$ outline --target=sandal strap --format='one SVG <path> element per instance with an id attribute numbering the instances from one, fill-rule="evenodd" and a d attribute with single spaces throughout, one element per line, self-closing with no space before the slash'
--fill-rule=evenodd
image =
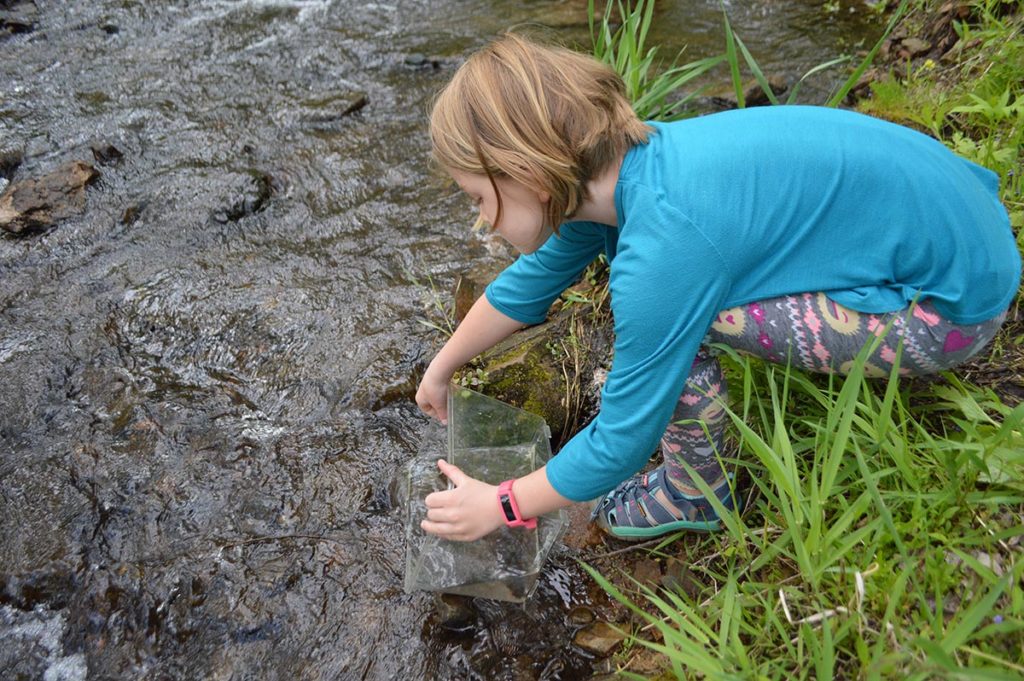
<path id="1" fill-rule="evenodd" d="M 604 515 L 609 525 L 638 527 L 642 528 L 653 527 L 682 520 L 692 519 L 696 510 L 688 501 L 682 500 L 681 504 L 664 503 L 656 496 L 658 491 L 662 489 L 667 499 L 672 497 L 665 478 L 666 472 L 662 466 L 646 475 L 635 477 L 627 484 L 611 493 L 595 510 L 595 515 Z M 610 522 L 609 511 L 613 511 L 609 502 L 614 502 L 614 522 Z M 682 513 L 677 515 L 674 511 Z"/>

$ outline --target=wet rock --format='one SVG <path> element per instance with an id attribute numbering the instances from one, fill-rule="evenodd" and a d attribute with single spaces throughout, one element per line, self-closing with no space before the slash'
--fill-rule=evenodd
<path id="1" fill-rule="evenodd" d="M 455 285 L 455 316 L 456 322 L 461 322 L 477 299 L 482 295 L 486 287 L 504 268 L 508 264 L 505 262 L 492 262 L 478 265 L 460 275 Z"/>
<path id="2" fill-rule="evenodd" d="M 583 606 L 576 606 L 570 610 L 566 617 L 568 625 L 576 627 L 583 627 L 589 625 L 594 622 L 595 616 L 593 612 L 590 608 Z"/>
<path id="3" fill-rule="evenodd" d="M 765 106 L 771 104 L 769 97 L 759 83 L 747 84 L 744 94 L 745 105 L 749 107 L 756 106 Z M 779 98 L 789 90 L 789 84 L 785 79 L 775 76 L 768 77 L 768 85 L 777 99 Z"/>
<path id="4" fill-rule="evenodd" d="M 12 34 L 19 34 L 28 33 L 34 30 L 38 16 L 38 8 L 32 0 L 0 1 L 0 37 L 3 33 Z"/>
<path id="5" fill-rule="evenodd" d="M 718 109 L 734 109 L 739 107 L 734 88 L 730 85 L 722 85 L 711 90 L 708 96 L 709 103 Z M 748 107 L 769 105 L 771 102 L 767 94 L 758 82 L 754 80 L 744 84 L 744 105 Z M 779 99 L 789 90 L 789 84 L 785 79 L 775 76 L 768 76 L 767 82 L 775 97 Z"/>
<path id="6" fill-rule="evenodd" d="M 83 211 L 85 203 L 85 187 L 99 177 L 99 173 L 89 164 L 79 161 L 73 161 L 38 179 L 31 179 L 12 184 L 0 198 L 0 228 L 15 234 L 46 229 L 58 222 Z"/>
<path id="7" fill-rule="evenodd" d="M 567 314 L 560 314 L 547 322 L 518 332 L 485 353 L 481 358 L 485 383 L 480 390 L 486 394 L 543 417 L 551 430 L 553 439 L 557 442 L 571 419 L 565 404 L 566 386 L 560 363 L 552 352 L 550 344 L 568 335 L 570 319 Z"/>
<path id="8" fill-rule="evenodd" d="M 129 206 L 124 210 L 121 216 L 120 223 L 125 226 L 129 226 L 137 222 L 141 215 L 147 204 L 144 202 Z"/>
<path id="9" fill-rule="evenodd" d="M 214 211 L 212 218 L 217 222 L 222 223 L 235 222 L 243 218 L 259 212 L 264 209 L 279 187 L 274 177 L 266 173 L 254 172 L 247 179 L 243 180 L 237 191 L 238 195 L 229 206 Z"/>
<path id="10" fill-rule="evenodd" d="M 442 60 L 436 57 L 430 57 L 417 53 L 411 53 L 404 58 L 403 63 L 407 66 L 419 69 L 439 69 L 442 65 Z"/>
<path id="11" fill-rule="evenodd" d="M 12 148 L 8 149 L 0 149 L 0 178 L 9 179 L 13 177 L 14 173 L 21 164 L 23 159 L 23 154 L 21 150 Z"/>
<path id="12" fill-rule="evenodd" d="M 111 144 L 107 143 L 97 143 L 91 147 L 92 152 L 95 159 L 100 165 L 107 165 L 111 166 L 116 165 L 121 161 L 123 155 L 121 151 Z"/>
<path id="13" fill-rule="evenodd" d="M 599 621 L 577 632 L 574 638 L 574 644 L 586 651 L 602 657 L 608 656 L 616 650 L 625 638 L 625 634 L 614 628 L 606 622 Z"/>
<path id="14" fill-rule="evenodd" d="M 542 416 L 551 430 L 553 448 L 557 447 L 576 432 L 584 420 L 592 414 L 597 395 L 590 391 L 590 379 L 595 369 L 608 361 L 611 351 L 610 326 L 602 326 L 589 308 L 577 315 L 577 307 L 559 309 L 548 321 L 516 333 L 481 356 L 480 363 L 483 383 L 478 389 L 483 393 Z"/>
<path id="15" fill-rule="evenodd" d="M 306 104 L 317 109 L 318 112 L 300 117 L 300 122 L 303 127 L 320 130 L 329 130 L 335 128 L 346 118 L 360 111 L 369 104 L 369 97 L 364 93 L 347 93 L 343 95 L 333 95 L 317 100 L 309 100 Z"/>

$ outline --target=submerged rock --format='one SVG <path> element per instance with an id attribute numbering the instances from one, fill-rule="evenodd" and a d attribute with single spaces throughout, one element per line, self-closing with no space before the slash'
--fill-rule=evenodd
<path id="1" fill-rule="evenodd" d="M 439 69 L 442 65 L 442 59 L 437 57 L 431 57 L 418 53 L 411 53 L 404 58 L 403 63 L 407 66 L 419 69 Z"/>
<path id="2" fill-rule="evenodd" d="M 38 14 L 38 8 L 33 0 L 14 0 L 0 2 L 0 37 L 3 33 L 14 34 L 28 33 L 34 30 Z"/>
<path id="3" fill-rule="evenodd" d="M 465 596 L 437 592 L 434 596 L 434 603 L 439 622 L 443 628 L 455 631 L 462 631 L 471 627 L 476 622 L 476 614 L 472 607 L 472 598 Z"/>
<path id="4" fill-rule="evenodd" d="M 117 165 L 121 160 L 123 156 L 121 151 L 111 144 L 107 143 L 96 143 L 91 148 L 93 155 L 97 162 L 102 165 Z"/>
<path id="5" fill-rule="evenodd" d="M 261 172 L 254 172 L 243 181 L 237 191 L 237 195 L 230 204 L 213 212 L 212 217 L 216 222 L 223 223 L 234 222 L 263 210 L 273 195 L 277 192 L 279 184 L 272 175 Z"/>
<path id="6" fill-rule="evenodd" d="M 80 161 L 73 161 L 42 177 L 14 183 L 0 197 L 0 228 L 14 234 L 47 229 L 59 221 L 81 212 L 85 206 L 85 187 L 101 175 L 90 165 Z"/>
<path id="7" fill-rule="evenodd" d="M 0 178 L 11 179 L 14 173 L 20 165 L 23 159 L 23 154 L 22 150 L 11 148 L 0 149 Z"/>
<path id="8" fill-rule="evenodd" d="M 304 115 L 300 118 L 300 123 L 303 127 L 316 130 L 331 130 L 335 128 L 346 118 L 360 111 L 369 104 L 369 97 L 364 93 L 347 93 L 340 95 L 331 95 L 318 99 L 308 100 L 305 104 L 309 107 L 316 109 L 316 113 Z"/>

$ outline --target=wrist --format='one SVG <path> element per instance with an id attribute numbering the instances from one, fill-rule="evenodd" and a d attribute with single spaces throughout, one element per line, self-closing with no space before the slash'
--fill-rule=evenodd
<path id="1" fill-rule="evenodd" d="M 447 385 L 461 365 L 455 365 L 445 360 L 439 353 L 429 364 L 424 374 L 424 380 L 433 381 Z"/>
<path id="2" fill-rule="evenodd" d="M 524 527 L 532 529 L 537 527 L 537 522 L 536 518 L 524 518 L 520 511 L 518 503 L 513 490 L 514 480 L 506 480 L 499 485 L 497 491 L 497 496 L 499 508 L 502 515 L 502 519 L 507 526 L 512 527 Z"/>

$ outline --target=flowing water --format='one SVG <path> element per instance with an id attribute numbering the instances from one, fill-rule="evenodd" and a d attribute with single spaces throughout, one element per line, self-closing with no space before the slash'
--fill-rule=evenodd
<path id="1" fill-rule="evenodd" d="M 39 176 L 72 158 L 96 163 L 103 176 L 88 191 L 85 212 L 40 235 L 0 237 L 0 674 L 15 679 L 200 679 L 587 678 L 595 661 L 572 645 L 571 609 L 596 603 L 569 550 L 557 554 L 527 608 L 484 601 L 473 603 L 457 627 L 439 617 L 429 593 L 404 594 L 402 517 L 391 492 L 396 473 L 416 452 L 428 422 L 412 404 L 416 376 L 440 341 L 421 321 L 431 304 L 431 282 L 442 295 L 465 264 L 496 257 L 489 243 L 467 235 L 471 206 L 428 167 L 425 117 L 431 97 L 464 55 L 507 26 L 518 24 L 572 41 L 586 40 L 585 1 L 395 0 L 373 4 L 340 0 L 95 0 L 88 2 L 5 0 L 0 11 L 28 16 L 29 28 L 0 38 L 0 152 L 11 152 L 0 185 Z M 815 0 L 727 2 L 734 26 L 769 72 L 793 78 L 879 31 L 863 7 L 828 12 Z M 718 0 L 663 1 L 652 40 L 666 45 L 666 57 L 687 42 L 693 59 L 722 49 Z M 124 156 L 98 163 L 90 149 L 113 144 Z M 807 90 L 807 102 L 834 86 L 836 75 Z"/>

